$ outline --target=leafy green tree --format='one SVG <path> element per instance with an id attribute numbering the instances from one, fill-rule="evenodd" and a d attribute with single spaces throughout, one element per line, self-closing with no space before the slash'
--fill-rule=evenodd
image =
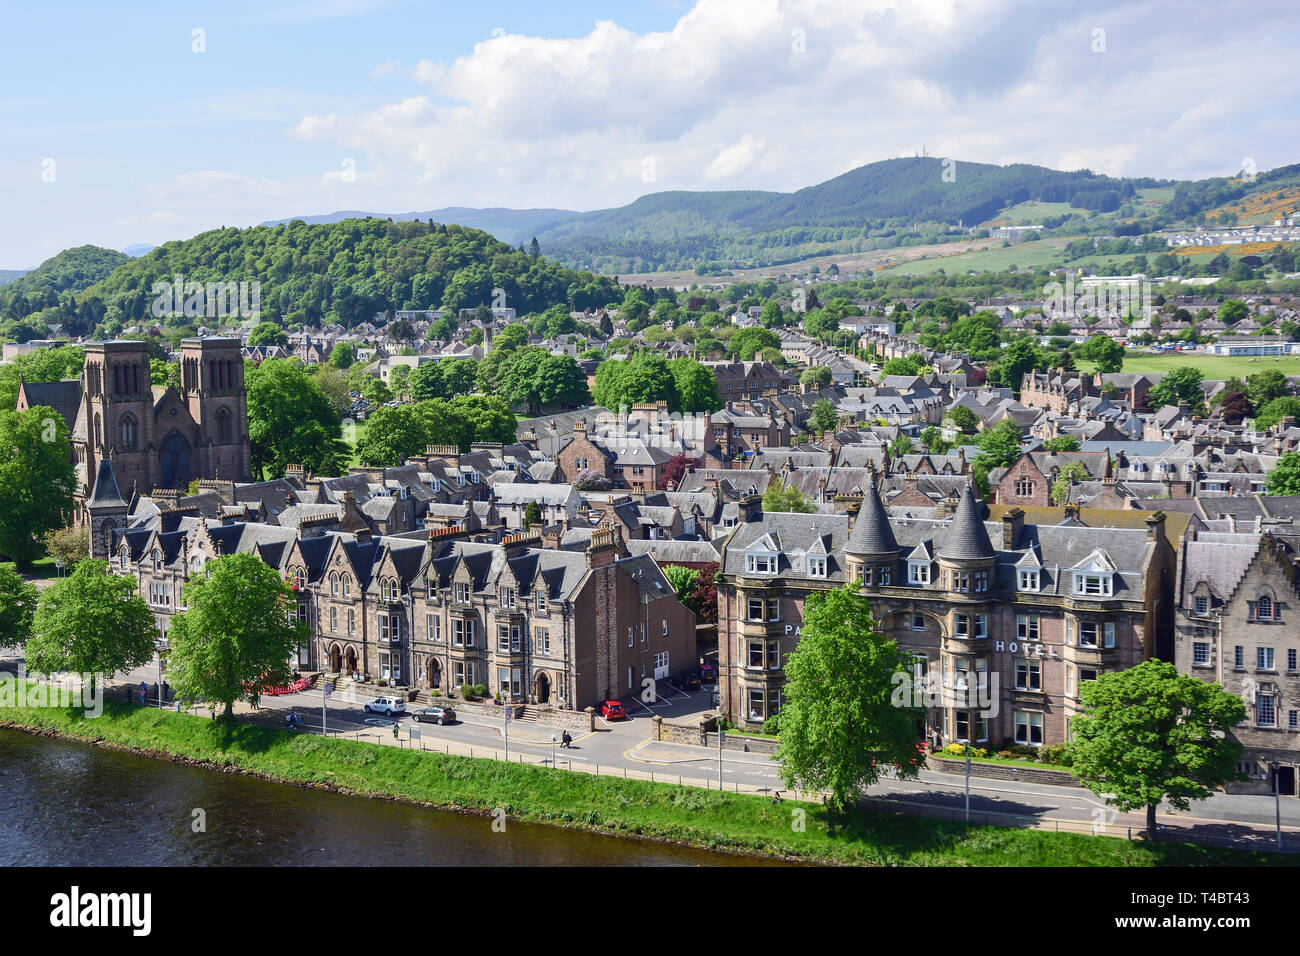
<path id="1" fill-rule="evenodd" d="M 929 453 L 939 455 L 945 454 L 951 449 L 951 444 L 943 439 L 941 430 L 937 426 L 930 425 L 921 432 L 921 439 Z"/>
<path id="2" fill-rule="evenodd" d="M 1266 494 L 1272 496 L 1293 496 L 1300 495 L 1300 452 L 1288 452 L 1280 457 L 1273 468 L 1266 476 Z"/>
<path id="3" fill-rule="evenodd" d="M 832 372 L 828 366 L 815 366 L 804 371 L 800 377 L 800 383 L 805 390 L 815 390 L 828 387 L 832 380 Z"/>
<path id="4" fill-rule="evenodd" d="M 1009 343 L 995 367 L 1002 385 L 1011 388 L 1018 394 L 1025 374 L 1037 368 L 1045 368 L 1048 364 L 1044 356 L 1028 336 L 1015 339 Z"/>
<path id="5" fill-rule="evenodd" d="M 962 405 L 957 405 L 950 408 L 945 418 L 952 423 L 953 427 L 968 435 L 974 434 L 978 428 L 981 420 L 969 407 Z"/>
<path id="6" fill-rule="evenodd" d="M 524 515 L 524 525 L 526 529 L 542 523 L 542 515 L 540 507 L 536 500 L 528 502 L 525 508 Z"/>
<path id="7" fill-rule="evenodd" d="M 1071 478 L 1077 481 L 1091 478 L 1089 471 L 1082 463 L 1076 461 L 1068 463 L 1061 468 L 1049 491 L 1050 499 L 1054 505 L 1063 505 L 1068 501 Z"/>
<path id="8" fill-rule="evenodd" d="M 1246 716 L 1244 702 L 1218 685 L 1179 673 L 1172 663 L 1148 660 L 1125 670 L 1107 673 L 1080 685 L 1080 698 L 1086 712 L 1073 719 L 1073 772 L 1080 782 L 1122 813 L 1146 807 L 1148 839 L 1157 837 L 1156 809 L 1163 800 L 1176 809 L 1187 812 L 1191 800 L 1203 800 L 1224 783 L 1241 778 L 1234 769 L 1243 749 L 1229 734 Z"/>
<path id="9" fill-rule="evenodd" d="M 1098 334 L 1089 338 L 1080 349 L 1080 354 L 1086 359 L 1094 363 L 1097 371 L 1104 373 L 1116 373 L 1121 371 L 1125 355 L 1125 348 L 1109 336 L 1102 334 Z"/>
<path id="10" fill-rule="evenodd" d="M 823 398 L 818 400 L 814 405 L 809 418 L 809 424 L 815 431 L 820 433 L 832 430 L 837 426 L 839 418 L 835 405 L 828 399 Z"/>
<path id="11" fill-rule="evenodd" d="M 408 320 L 402 319 L 389 322 L 385 327 L 385 332 L 389 339 L 401 343 L 410 342 L 416 338 L 416 333 L 411 323 Z"/>
<path id="12" fill-rule="evenodd" d="M 47 554 L 62 561 L 65 567 L 70 568 L 89 557 L 89 530 L 86 524 L 78 526 L 71 526 L 49 530 L 42 535 L 42 542 Z"/>
<path id="13" fill-rule="evenodd" d="M 1274 399 L 1262 408 L 1259 409 L 1255 419 L 1255 428 L 1259 430 L 1267 429 L 1281 421 L 1285 417 L 1294 417 L 1300 420 L 1300 398 L 1288 396 L 1283 396 Z"/>
<path id="14" fill-rule="evenodd" d="M 340 416 L 348 412 L 351 406 L 347 376 L 344 371 L 328 363 L 317 364 L 311 371 L 314 381 L 335 412 Z"/>
<path id="15" fill-rule="evenodd" d="M 180 390 L 180 364 L 154 358 L 149 359 L 151 385 L 161 387 L 171 387 Z"/>
<path id="16" fill-rule="evenodd" d="M 1189 366 L 1183 366 L 1165 374 L 1148 392 L 1148 403 L 1154 408 L 1187 404 L 1195 415 L 1203 410 L 1204 402 L 1201 387 L 1203 373 L 1200 369 Z"/>
<path id="17" fill-rule="evenodd" d="M 35 586 L 27 582 L 16 572 L 0 565 L 0 648 L 16 647 L 25 643 L 31 637 L 33 615 L 37 606 L 38 592 Z"/>
<path id="18" fill-rule="evenodd" d="M 919 374 L 924 363 L 922 358 L 918 355 L 908 355 L 910 356 L 890 358 L 882 366 L 882 376 L 914 376 Z"/>
<path id="19" fill-rule="evenodd" d="M 389 386 L 391 391 L 394 396 L 406 395 L 408 389 L 411 372 L 411 367 L 406 365 L 393 366 L 390 371 Z"/>
<path id="20" fill-rule="evenodd" d="M 737 330 L 731 337 L 729 344 L 730 350 L 737 356 L 740 361 L 753 361 L 757 355 L 765 349 L 772 348 L 780 349 L 780 338 L 778 334 L 770 329 L 759 327 L 751 327 Z"/>
<path id="21" fill-rule="evenodd" d="M 249 345 L 254 347 L 261 346 L 275 346 L 286 347 L 289 341 L 286 332 L 274 323 L 263 320 L 254 328 L 249 337 Z"/>
<path id="22" fill-rule="evenodd" d="M 410 457 L 422 453 L 429 442 L 424 422 L 412 406 L 400 406 L 395 408 L 380 407 L 369 416 L 365 432 L 356 444 L 356 454 L 362 465 L 370 467 L 395 467 Z"/>
<path id="23" fill-rule="evenodd" d="M 41 553 L 40 537 L 45 531 L 64 526 L 71 509 L 75 480 L 67 424 L 58 413 L 45 406 L 34 406 L 24 411 L 0 412 L 0 553 L 14 560 L 20 568 L 27 569 Z"/>
<path id="24" fill-rule="evenodd" d="M 668 361 L 668 366 L 672 374 L 679 397 L 679 410 L 684 413 L 713 412 L 721 410 L 722 406 L 714 373 L 711 369 L 693 358 L 683 357 Z"/>
<path id="25" fill-rule="evenodd" d="M 528 345 L 529 329 L 521 324 L 512 324 L 506 326 L 493 336 L 491 344 L 491 350 L 510 351 Z"/>
<path id="26" fill-rule="evenodd" d="M 696 569 L 690 568 L 680 565 L 666 565 L 662 567 L 664 575 L 673 587 L 678 601 L 695 611 L 691 604 L 692 596 L 700 580 L 700 572 Z"/>
<path id="27" fill-rule="evenodd" d="M 268 359 L 259 365 L 247 368 L 246 375 L 252 468 L 255 476 L 282 477 L 287 464 L 299 463 L 315 474 L 336 474 L 343 469 L 346 453 L 339 416 L 313 376 L 296 360 Z"/>
<path id="28" fill-rule="evenodd" d="M 198 700 L 206 700 L 213 709 L 222 704 L 226 718 L 232 715 L 234 701 L 246 699 L 256 704 L 265 688 L 285 685 L 291 677 L 289 659 L 296 649 L 311 638 L 307 623 L 295 619 L 297 603 L 292 584 L 281 579 L 277 571 L 252 554 L 232 554 L 210 561 L 202 574 L 192 576 L 185 588 L 186 610 L 172 617 L 170 636 L 169 678 L 178 698 L 188 707 Z"/>
<path id="29" fill-rule="evenodd" d="M 772 329 L 781 327 L 784 323 L 784 316 L 780 305 L 774 301 L 768 301 L 763 308 L 760 320 L 765 328 Z"/>
<path id="30" fill-rule="evenodd" d="M 911 454 L 913 450 L 913 444 L 910 438 L 906 435 L 900 433 L 889 445 L 891 455 L 896 456 L 902 456 Z"/>
<path id="31" fill-rule="evenodd" d="M 1246 381 L 1246 393 L 1252 406 L 1256 408 L 1262 408 L 1275 399 L 1286 394 L 1288 381 L 1287 377 L 1282 371 L 1275 369 L 1270 369 L 1247 376 Z"/>
<path id="32" fill-rule="evenodd" d="M 154 653 L 157 627 L 153 614 L 137 592 L 137 578 L 111 572 L 106 561 L 88 559 L 79 563 L 68 577 L 60 579 L 40 593 L 32 622 L 32 635 L 24 645 L 24 655 L 30 672 L 46 674 L 67 671 L 84 674 L 109 675 L 119 671 L 128 671 L 149 661 Z"/>
<path id="33" fill-rule="evenodd" d="M 349 369 L 356 361 L 356 350 L 351 342 L 341 341 L 335 344 L 331 351 L 329 364 L 338 369 L 345 370 Z"/>
<path id="34" fill-rule="evenodd" d="M 806 791 L 829 790 L 831 803 L 837 810 L 846 810 L 891 767 L 900 779 L 915 779 L 919 771 L 918 746 L 923 710 L 908 706 L 896 706 L 895 691 L 900 681 L 910 679 L 911 656 L 881 633 L 868 602 L 851 584 L 837 590 L 813 592 L 807 599 L 799 643 L 786 661 L 777 758 L 782 779 L 788 788 Z"/>
<path id="35" fill-rule="evenodd" d="M 983 495 L 987 498 L 988 490 L 987 476 L 989 472 L 999 467 L 1008 467 L 1018 459 L 1021 453 L 1020 442 L 1023 432 L 1020 426 L 1012 418 L 1008 417 L 1003 419 L 994 426 L 986 429 L 975 438 L 975 444 L 981 449 L 971 463 L 971 471 Z"/>
<path id="36" fill-rule="evenodd" d="M 627 361 L 611 361 L 603 363 L 597 369 L 592 392 L 594 403 L 616 411 L 621 405 L 666 401 L 670 411 L 680 411 L 680 396 L 677 390 L 677 380 L 667 361 L 660 356 L 649 352 L 640 352 Z"/>
<path id="37" fill-rule="evenodd" d="M 1249 315 L 1249 309 L 1244 301 L 1236 299 L 1229 299 L 1220 305 L 1217 313 L 1219 321 L 1229 326 L 1234 325 Z"/>
<path id="38" fill-rule="evenodd" d="M 12 361 L 0 364 L 0 412 L 14 409 L 17 401 L 20 379 L 33 384 L 79 378 L 84 366 L 85 352 L 80 347 L 68 345 L 52 349 L 36 349 L 29 353 L 15 357 Z"/>
<path id="39" fill-rule="evenodd" d="M 590 397 L 587 389 L 585 376 L 574 360 L 566 355 L 551 355 L 546 349 L 536 346 L 522 346 L 512 352 L 502 366 L 497 379 L 497 391 L 512 405 L 525 405 L 531 415 L 540 414 L 543 406 L 587 404 Z"/>
<path id="40" fill-rule="evenodd" d="M 763 510 L 770 512 L 814 513 L 816 509 L 815 505 L 794 485 L 787 485 L 781 478 L 776 478 L 768 486 L 763 496 Z"/>
<path id="41" fill-rule="evenodd" d="M 1071 452 L 1078 451 L 1080 447 L 1079 441 L 1075 436 L 1069 435 L 1060 435 L 1044 442 L 1043 446 L 1046 450 L 1059 453 L 1062 452 Z"/>

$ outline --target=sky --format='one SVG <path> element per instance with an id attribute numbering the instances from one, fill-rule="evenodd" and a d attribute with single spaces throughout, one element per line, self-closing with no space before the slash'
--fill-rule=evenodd
<path id="1" fill-rule="evenodd" d="M 208 229 L 348 209 L 395 213 L 454 206 L 593 209 L 625 204 L 646 193 L 674 189 L 798 189 L 872 161 L 918 154 L 978 162 L 1021 162 L 1119 175 L 1196 178 L 1300 162 L 1300 62 L 1290 45 L 1300 33 L 1300 5 L 1293 0 L 1200 3 L 1183 0 L 564 0 L 560 3 L 367 0 L 103 3 L 47 1 L 5 8 L 0 35 L 0 269 L 30 268 L 63 249 L 87 243 L 115 248 L 187 238 Z"/>

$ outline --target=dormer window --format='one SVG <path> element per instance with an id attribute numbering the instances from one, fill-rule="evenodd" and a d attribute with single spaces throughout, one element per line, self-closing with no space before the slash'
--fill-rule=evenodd
<path id="1" fill-rule="evenodd" d="M 1021 569 L 1018 573 L 1018 590 L 1028 592 L 1037 592 L 1040 588 L 1040 572 L 1036 569 Z"/>
<path id="2" fill-rule="evenodd" d="M 1135 473 L 1144 473 L 1147 471 L 1147 467 L 1145 463 L 1141 461 L 1132 462 L 1131 471 Z"/>
<path id="3" fill-rule="evenodd" d="M 746 572 L 752 574 L 775 574 L 777 567 L 776 555 L 766 552 L 746 553 Z"/>
<path id="4" fill-rule="evenodd" d="M 808 558 L 808 574 L 810 577 L 823 578 L 827 577 L 827 561 L 825 555 L 810 555 Z"/>
<path id="5" fill-rule="evenodd" d="M 928 585 L 930 582 L 930 563 L 925 561 L 909 561 L 909 583 L 916 585 Z"/>
<path id="6" fill-rule="evenodd" d="M 387 601 L 397 601 L 399 597 L 399 589 L 397 581 L 391 578 L 386 578 L 381 581 L 382 600 Z"/>
<path id="7" fill-rule="evenodd" d="M 157 550 L 154 550 L 151 555 L 152 568 L 155 572 L 161 570 L 162 566 L 162 559 L 161 552 Z"/>
<path id="8" fill-rule="evenodd" d="M 1268 595 L 1260 595 L 1257 601 L 1254 602 L 1253 611 L 1250 615 L 1251 620 L 1269 621 L 1278 619 L 1277 610 L 1277 606 Z"/>
<path id="9" fill-rule="evenodd" d="M 515 607 L 515 589 L 512 587 L 501 587 L 499 590 L 499 602 L 501 607 L 512 609 Z"/>
<path id="10" fill-rule="evenodd" d="M 1204 615 L 1208 614 L 1209 608 L 1209 596 L 1201 595 L 1194 598 L 1194 613 L 1198 615 Z"/>
<path id="11" fill-rule="evenodd" d="M 455 594 L 455 602 L 467 605 L 470 601 L 470 586 L 468 582 L 458 582 L 454 584 Z"/>
<path id="12" fill-rule="evenodd" d="M 1109 574 L 1099 573 L 1075 572 L 1074 577 L 1074 594 L 1085 596 L 1111 596 L 1113 588 L 1113 576 Z"/>

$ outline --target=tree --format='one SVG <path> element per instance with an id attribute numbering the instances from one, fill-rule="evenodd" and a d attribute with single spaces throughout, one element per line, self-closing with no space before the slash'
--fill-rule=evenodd
<path id="1" fill-rule="evenodd" d="M 343 442 L 340 417 L 316 381 L 297 360 L 270 359 L 246 370 L 248 416 L 253 476 L 281 477 L 288 464 L 296 462 L 316 474 L 336 474 L 343 469 L 347 449 Z"/>
<path id="2" fill-rule="evenodd" d="M 953 427 L 967 435 L 974 434 L 978 427 L 981 420 L 969 407 L 962 405 L 951 406 L 945 418 L 952 423 Z"/>
<path id="3" fill-rule="evenodd" d="M 416 338 L 416 333 L 411 323 L 408 320 L 403 319 L 390 322 L 385 326 L 385 332 L 389 339 L 401 343 L 410 342 Z"/>
<path id="4" fill-rule="evenodd" d="M 891 455 L 896 456 L 903 456 L 911 454 L 913 450 L 913 444 L 910 438 L 906 435 L 901 433 L 890 443 L 889 448 Z"/>
<path id="5" fill-rule="evenodd" d="M 47 554 L 62 561 L 65 568 L 71 568 L 89 556 L 89 530 L 86 524 L 78 526 L 70 526 L 46 531 L 42 537 L 42 542 Z"/>
<path id="6" fill-rule="evenodd" d="M 521 324 L 512 324 L 505 327 L 493 336 L 491 344 L 491 350 L 509 351 L 527 345 L 529 337 L 529 329 Z"/>
<path id="7" fill-rule="evenodd" d="M 930 454 L 942 455 L 947 453 L 952 445 L 943 439 L 941 430 L 937 426 L 930 425 L 921 432 L 921 439 Z"/>
<path id="8" fill-rule="evenodd" d="M 800 377 L 800 383 L 805 391 L 821 389 L 830 386 L 832 379 L 832 373 L 829 366 L 815 366 L 804 371 Z"/>
<path id="9" fill-rule="evenodd" d="M 668 361 L 668 366 L 673 376 L 679 398 L 680 411 L 684 413 L 713 412 L 721 410 L 723 406 L 719 395 L 714 371 L 693 358 L 682 357 Z"/>
<path id="10" fill-rule="evenodd" d="M 1015 339 L 1008 344 L 996 366 L 1001 384 L 1012 389 L 1018 394 L 1025 374 L 1036 368 L 1045 367 L 1046 363 L 1042 355 L 1031 339 L 1027 336 Z"/>
<path id="11" fill-rule="evenodd" d="M 1003 419 L 994 426 L 983 431 L 975 439 L 975 444 L 981 449 L 971 463 L 971 471 L 983 495 L 987 497 L 988 491 L 987 476 L 990 471 L 1002 467 L 1008 467 L 1018 459 L 1021 453 L 1020 440 L 1023 433 L 1021 428 L 1012 418 L 1008 417 Z"/>
<path id="12" fill-rule="evenodd" d="M 1280 457 L 1273 468 L 1266 476 L 1266 494 L 1270 496 L 1291 496 L 1300 495 L 1300 452 L 1288 452 Z"/>
<path id="13" fill-rule="evenodd" d="M 809 418 L 809 423 L 812 428 L 819 433 L 834 429 L 838 423 L 838 413 L 834 404 L 828 399 L 823 398 L 818 400 L 814 405 Z"/>
<path id="14" fill-rule="evenodd" d="M 698 570 L 680 565 L 665 565 L 662 569 L 664 575 L 673 587 L 677 600 L 698 614 L 698 610 L 692 606 L 692 595 L 699 582 L 700 574 Z"/>
<path id="15" fill-rule="evenodd" d="M 918 355 L 911 355 L 903 357 L 897 357 L 887 360 L 882 367 L 882 376 L 914 376 L 918 374 L 923 366 L 923 359 Z"/>
<path id="16" fill-rule="evenodd" d="M 422 452 L 430 442 L 424 422 L 412 406 L 400 406 L 395 408 L 380 407 L 369 416 L 364 434 L 356 443 L 355 452 L 361 464 L 370 467 L 393 467 L 399 465 L 408 458 Z"/>
<path id="17" fill-rule="evenodd" d="M 349 394 L 349 387 L 346 373 L 332 364 L 323 363 L 315 366 L 312 371 L 315 383 L 336 413 L 341 416 L 350 410 L 352 400 Z"/>
<path id="18" fill-rule="evenodd" d="M 1073 773 L 1084 785 L 1122 812 L 1146 807 L 1148 839 L 1156 836 L 1156 808 L 1165 800 L 1175 809 L 1188 811 L 1190 800 L 1204 800 L 1218 786 L 1241 777 L 1234 770 L 1243 746 L 1228 735 L 1246 716 L 1244 702 L 1218 685 L 1178 673 L 1174 664 L 1149 659 L 1129 669 L 1100 675 L 1096 681 L 1081 682 L 1079 692 L 1085 712 L 1073 719 Z"/>
<path id="19" fill-rule="evenodd" d="M 1097 371 L 1104 373 L 1115 373 L 1121 371 L 1125 355 L 1125 348 L 1109 336 L 1102 334 L 1098 334 L 1089 338 L 1083 345 L 1080 350 L 1081 355 L 1095 364 Z"/>
<path id="20" fill-rule="evenodd" d="M 289 659 L 296 649 L 311 638 L 307 623 L 296 620 L 297 602 L 293 585 L 281 579 L 277 571 L 252 554 L 233 554 L 210 560 L 203 573 L 191 577 L 184 590 L 187 609 L 173 617 L 169 634 L 170 645 L 169 678 L 178 698 L 188 707 L 198 700 L 206 700 L 213 709 L 223 704 L 225 717 L 231 717 L 235 700 L 247 699 L 256 705 L 264 689 L 286 684 L 290 678 Z"/>
<path id="21" fill-rule="evenodd" d="M 1080 447 L 1079 441 L 1075 436 L 1069 435 L 1060 435 L 1044 442 L 1043 446 L 1046 450 L 1059 453 L 1062 452 L 1071 452 L 1078 451 Z"/>
<path id="22" fill-rule="evenodd" d="M 1239 392 L 1225 392 L 1216 397 L 1217 413 L 1226 424 L 1240 424 L 1245 418 L 1250 417 L 1254 414 L 1254 407 L 1246 395 Z"/>
<path id="23" fill-rule="evenodd" d="M 345 370 L 349 369 L 356 361 L 356 352 L 354 346 L 349 342 L 340 341 L 334 345 L 329 358 L 329 364 L 338 369 Z"/>
<path id="24" fill-rule="evenodd" d="M 132 576 L 118 575 L 110 571 L 107 561 L 88 559 L 79 563 L 69 576 L 59 580 L 41 592 L 32 621 L 32 635 L 24 646 L 24 655 L 29 671 L 44 674 L 66 671 L 94 675 L 92 681 L 119 671 L 128 671 L 149 661 L 154 654 L 157 625 L 151 611 L 137 592 L 138 580 Z"/>
<path id="25" fill-rule="evenodd" d="M 1217 314 L 1220 321 L 1229 326 L 1234 325 L 1249 315 L 1249 308 L 1244 301 L 1231 299 L 1223 302 L 1219 307 Z"/>
<path id="26" fill-rule="evenodd" d="M 40 537 L 45 531 L 63 526 L 71 509 L 75 480 L 67 425 L 61 415 L 46 406 L 34 406 L 24 411 L 0 412 L 0 553 L 14 560 L 20 568 L 26 569 L 41 553 Z"/>
<path id="27" fill-rule="evenodd" d="M 1049 491 L 1050 499 L 1054 505 L 1062 505 L 1068 502 L 1070 486 L 1073 480 L 1085 480 L 1091 477 L 1090 473 L 1082 463 L 1075 461 L 1068 463 L 1061 468 Z"/>
<path id="28" fill-rule="evenodd" d="M 676 487 L 689 468 L 698 464 L 698 459 L 684 453 L 675 456 L 666 463 L 657 482 L 657 490 L 670 490 Z"/>
<path id="29" fill-rule="evenodd" d="M 731 351 L 737 355 L 740 361 L 752 361 L 762 350 L 769 348 L 780 348 L 780 338 L 778 334 L 770 329 L 759 327 L 750 327 L 737 330 L 731 337 L 729 345 Z"/>
<path id="30" fill-rule="evenodd" d="M 763 510 L 770 512 L 781 512 L 814 513 L 816 509 L 815 505 L 794 485 L 787 485 L 781 478 L 774 478 L 763 495 Z"/>
<path id="31" fill-rule="evenodd" d="M 286 333 L 277 324 L 267 321 L 262 321 L 254 328 L 249 337 L 249 345 L 254 347 L 261 346 L 275 346 L 286 347 L 289 341 Z"/>
<path id="32" fill-rule="evenodd" d="M 170 362 L 155 358 L 149 359 L 151 385 L 161 387 L 172 387 L 179 391 L 180 387 L 180 364 Z"/>
<path id="33" fill-rule="evenodd" d="M 680 411 L 680 396 L 677 390 L 677 380 L 667 361 L 660 356 L 649 352 L 640 352 L 628 361 L 603 362 L 597 369 L 592 394 L 595 403 L 614 410 L 625 405 L 666 401 L 670 411 Z"/>
<path id="34" fill-rule="evenodd" d="M 917 707 L 895 706 L 895 690 L 901 678 L 910 679 L 911 656 L 882 635 L 872 615 L 869 601 L 848 584 L 838 590 L 813 592 L 807 599 L 799 642 L 786 661 L 777 756 L 782 779 L 788 788 L 806 791 L 829 790 L 834 808 L 845 811 L 892 766 L 901 779 L 914 779 L 918 774 L 917 748 L 923 711 Z"/>
<path id="35" fill-rule="evenodd" d="M 1281 421 L 1285 417 L 1294 417 L 1300 420 L 1300 398 L 1288 396 L 1282 396 L 1271 401 L 1258 411 L 1255 420 L 1255 429 L 1260 430 L 1267 429 Z"/>
<path id="36" fill-rule="evenodd" d="M 535 499 L 527 503 L 524 513 L 524 527 L 527 529 L 542 523 L 542 513 L 539 504 Z"/>
<path id="37" fill-rule="evenodd" d="M 16 647 L 25 643 L 31 637 L 33 616 L 38 602 L 38 592 L 35 586 L 27 582 L 16 572 L 6 567 L 0 567 L 0 648 Z"/>
<path id="38" fill-rule="evenodd" d="M 1286 394 L 1288 381 L 1287 377 L 1282 371 L 1275 369 L 1270 369 L 1247 376 L 1246 381 L 1246 393 L 1252 406 L 1256 408 L 1262 408 L 1273 400 Z"/>
<path id="39" fill-rule="evenodd" d="M 1200 386 L 1204 374 L 1199 368 L 1184 366 L 1165 374 L 1148 392 L 1148 401 L 1153 408 L 1186 404 L 1197 414 L 1203 409 L 1203 393 Z"/>

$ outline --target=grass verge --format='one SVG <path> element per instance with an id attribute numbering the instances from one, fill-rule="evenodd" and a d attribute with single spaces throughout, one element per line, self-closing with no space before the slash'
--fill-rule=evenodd
<path id="1" fill-rule="evenodd" d="M 612 835 L 650 837 L 724 851 L 773 855 L 820 863 L 884 865 L 1145 866 L 1174 865 L 1281 865 L 1293 861 L 1282 855 L 1171 843 L 1148 844 L 1116 838 L 978 826 L 860 811 L 840 817 L 820 806 L 789 801 L 774 805 L 767 797 L 604 777 L 482 759 L 400 749 L 204 718 L 107 701 L 101 717 L 90 720 L 79 710 L 0 708 L 0 726 L 51 734 L 166 758 L 245 772 L 281 782 L 484 814 L 499 806 L 515 819 L 581 828 Z M 794 810 L 807 812 L 804 832 L 793 828 Z"/>

